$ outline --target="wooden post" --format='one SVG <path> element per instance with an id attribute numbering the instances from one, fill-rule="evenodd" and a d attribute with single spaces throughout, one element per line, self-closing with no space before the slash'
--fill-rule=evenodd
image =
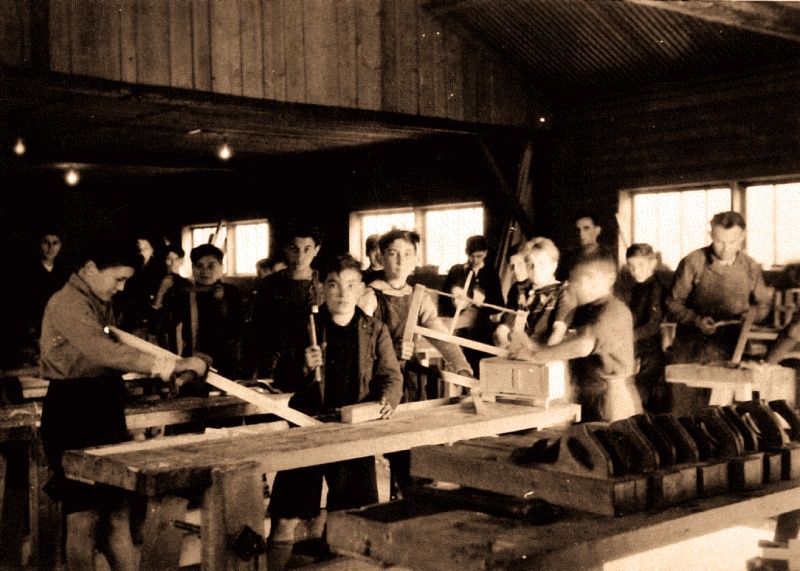
<path id="1" fill-rule="evenodd" d="M 262 471 L 259 463 L 251 461 L 212 469 L 212 484 L 205 492 L 201 516 L 202 543 L 201 554 L 201 571 L 250 571 L 253 567 L 253 561 L 247 562 L 238 557 L 230 548 L 230 543 L 246 525 L 263 538 L 264 530 L 264 513 Z"/>
<path id="2" fill-rule="evenodd" d="M 188 499 L 176 496 L 167 496 L 163 498 L 147 498 L 147 512 L 143 528 L 143 540 L 139 568 L 143 571 L 171 571 L 179 568 L 183 539 L 183 532 L 172 523 L 177 520 L 183 520 L 187 511 Z"/>

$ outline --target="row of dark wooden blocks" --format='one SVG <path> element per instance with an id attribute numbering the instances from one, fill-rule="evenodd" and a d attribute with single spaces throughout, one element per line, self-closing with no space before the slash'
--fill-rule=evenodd
<path id="1" fill-rule="evenodd" d="M 528 499 L 542 499 L 557 505 L 605 515 L 621 515 L 651 508 L 665 507 L 700 497 L 708 497 L 732 491 L 755 490 L 767 483 L 800 478 L 800 416 L 783 401 L 754 400 L 725 406 L 708 407 L 690 416 L 678 417 L 672 414 L 640 414 L 613 423 L 591 422 L 576 424 L 563 431 L 548 430 L 461 442 L 449 447 L 426 447 L 412 450 L 412 470 L 415 475 Z"/>

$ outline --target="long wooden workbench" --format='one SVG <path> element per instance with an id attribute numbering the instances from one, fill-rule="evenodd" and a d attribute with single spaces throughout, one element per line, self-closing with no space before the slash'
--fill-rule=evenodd
<path id="1" fill-rule="evenodd" d="M 534 525 L 518 520 L 493 516 L 474 511 L 434 509 L 427 503 L 420 511 L 407 504 L 394 503 L 329 514 L 327 525 L 327 540 L 335 551 L 344 555 L 367 557 L 386 566 L 394 565 L 419 571 L 484 571 L 488 569 L 554 571 L 600 570 L 608 562 L 739 525 L 761 525 L 765 519 L 800 508 L 800 488 L 797 481 L 783 481 L 752 491 L 726 494 L 705 499 L 697 499 L 665 509 L 644 511 L 620 517 L 602 516 L 568 509 L 560 520 L 546 525 Z M 690 560 L 684 568 L 692 568 Z"/>
<path id="2" fill-rule="evenodd" d="M 143 565 L 153 557 L 158 560 L 158 569 L 172 569 L 178 566 L 180 533 L 169 520 L 180 519 L 185 506 L 180 499 L 181 492 L 191 487 L 205 490 L 202 508 L 202 568 L 208 570 L 232 569 L 243 563 L 229 550 L 229 540 L 247 526 L 260 534 L 263 519 L 261 475 L 265 473 L 409 449 L 419 446 L 447 443 L 490 435 L 569 423 L 579 417 L 579 406 L 552 402 L 548 408 L 486 402 L 486 414 L 476 414 L 470 401 L 457 403 L 399 412 L 391 419 L 358 424 L 333 423 L 281 430 L 255 425 L 212 437 L 187 439 L 179 436 L 69 452 L 64 455 L 64 468 L 69 477 L 83 481 L 105 484 L 141 493 L 150 498 L 142 556 Z M 148 545 L 148 537 L 158 542 Z"/>

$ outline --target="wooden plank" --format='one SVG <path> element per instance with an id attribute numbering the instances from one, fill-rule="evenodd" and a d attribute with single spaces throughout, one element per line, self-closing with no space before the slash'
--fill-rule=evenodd
<path id="1" fill-rule="evenodd" d="M 192 22 L 192 8 L 190 2 L 169 2 L 168 6 L 169 10 L 168 16 L 169 30 L 169 51 L 170 85 L 179 88 L 193 88 Z"/>
<path id="2" fill-rule="evenodd" d="M 120 22 L 120 80 L 124 82 L 135 83 L 138 81 L 138 60 L 136 39 L 137 13 L 137 0 L 119 0 L 118 6 Z"/>
<path id="3" fill-rule="evenodd" d="M 240 26 L 239 1 L 235 2 L 210 2 L 210 23 L 212 88 L 213 92 L 238 95 L 242 95 L 242 57 L 240 39 L 241 30 Z"/>
<path id="4" fill-rule="evenodd" d="M 284 44 L 283 0 L 263 0 L 263 18 L 264 64 L 265 68 L 264 79 L 265 83 L 264 92 L 264 98 L 282 101 L 286 101 L 286 68 Z"/>
<path id="5" fill-rule="evenodd" d="M 456 33 L 456 29 L 445 22 L 442 27 L 444 100 L 445 104 L 445 117 L 456 120 L 464 120 L 464 100 L 463 95 L 464 77 L 462 61 L 463 57 L 462 50 L 463 42 Z"/>
<path id="6" fill-rule="evenodd" d="M 194 89 L 206 91 L 211 91 L 213 83 L 212 79 L 211 40 L 211 21 L 210 0 L 192 0 L 191 5 L 192 22 L 193 76 Z"/>
<path id="7" fill-rule="evenodd" d="M 117 6 L 112 3 L 102 2 L 93 4 L 95 13 L 94 22 L 96 39 L 95 43 L 96 47 L 92 75 L 116 81 L 120 76 L 120 30 Z"/>
<path id="8" fill-rule="evenodd" d="M 306 77 L 306 103 L 326 105 L 339 105 L 338 96 L 338 83 L 337 60 L 338 50 L 336 33 L 337 29 L 336 14 L 336 6 L 329 0 L 304 0 L 304 12 L 303 17 L 305 65 Z"/>
<path id="9" fill-rule="evenodd" d="M 357 67 L 357 25 L 355 13 L 356 2 L 352 0 L 335 0 L 336 20 L 336 45 L 338 81 L 338 93 L 337 98 L 339 105 L 352 108 L 357 107 L 358 100 L 357 93 L 358 84 Z M 390 6 L 386 9 L 391 11 Z"/>
<path id="10" fill-rule="evenodd" d="M 288 407 L 288 405 L 264 395 L 258 393 L 249 388 L 229 380 L 209 370 L 206 378 L 206 382 L 230 394 L 253 404 L 266 413 L 274 414 L 300 426 L 312 426 L 322 423 L 313 418 Z M 181 358 L 176 355 L 162 348 L 134 336 L 115 327 L 109 327 L 109 332 L 122 342 L 149 354 L 175 360 Z"/>
<path id="11" fill-rule="evenodd" d="M 380 418 L 380 413 L 381 405 L 376 402 L 367 402 L 342 407 L 341 412 L 341 422 L 349 424 L 353 424 L 372 420 L 376 420 Z M 433 400 L 419 401 L 399 404 L 395 411 L 395 414 L 401 414 L 416 411 L 433 409 L 442 406 L 451 405 L 463 401 L 463 397 L 454 397 L 450 398 L 442 398 Z"/>
<path id="12" fill-rule="evenodd" d="M 157 450 L 147 450 L 145 445 L 153 441 L 144 441 L 140 450 L 129 453 L 105 454 L 103 447 L 64 453 L 64 467 L 70 478 L 108 484 L 148 495 L 158 495 L 191 486 L 208 484 L 211 468 L 247 460 L 259 461 L 265 473 L 409 449 L 413 446 L 424 446 L 571 422 L 579 413 L 579 405 L 551 404 L 549 409 L 487 402 L 487 415 L 475 415 L 470 404 L 463 403 L 396 415 L 389 420 L 353 425 L 334 423 L 275 432 L 260 438 L 244 435 L 184 446 L 165 447 L 159 442 Z"/>
<path id="13" fill-rule="evenodd" d="M 420 94 L 420 79 L 419 56 L 421 34 L 419 28 L 419 2 L 394 2 L 394 9 L 396 13 L 395 22 L 395 58 L 396 72 L 394 81 L 390 83 L 385 83 L 387 91 L 391 89 L 395 90 L 395 108 L 385 110 L 418 115 L 420 112 L 419 100 Z"/>
<path id="14" fill-rule="evenodd" d="M 50 42 L 50 66 L 52 71 L 64 73 L 71 73 L 71 38 L 70 34 L 71 26 L 71 8 L 74 3 L 69 0 L 51 0 L 50 5 L 49 30 Z"/>
<path id="15" fill-rule="evenodd" d="M 247 97 L 264 98 L 264 48 L 261 6 L 260 0 L 241 0 L 240 10 L 241 24 L 242 94 Z"/>
<path id="16" fill-rule="evenodd" d="M 758 525 L 766 519 L 800 507 L 800 489 L 789 482 L 781 482 L 747 494 L 727 494 L 707 499 L 693 500 L 679 506 L 633 514 L 620 518 L 612 518 L 580 512 L 570 512 L 569 516 L 548 525 L 510 525 L 508 520 L 474 512 L 454 511 L 412 518 L 391 510 L 396 502 L 362 509 L 328 514 L 327 527 L 329 543 L 336 552 L 354 556 L 367 556 L 386 565 L 405 565 L 419 571 L 458 569 L 502 569 L 554 571 L 601 568 L 607 562 L 739 525 Z"/>
<path id="17" fill-rule="evenodd" d="M 201 514 L 201 528 L 203 532 L 203 539 L 201 547 L 201 559 L 203 569 L 218 571 L 249 571 L 254 567 L 250 561 L 244 561 L 233 553 L 230 544 L 246 526 L 263 538 L 263 523 L 264 515 L 262 474 L 257 462 L 243 462 L 239 464 L 212 469 L 210 488 L 205 492 Z"/>
<path id="18" fill-rule="evenodd" d="M 0 64 L 7 65 L 22 65 L 30 60 L 30 54 L 26 46 L 30 41 L 30 27 L 26 26 L 25 17 L 28 7 L 21 2 L 2 2 L 0 6 Z"/>
<path id="19" fill-rule="evenodd" d="M 282 0 L 284 51 L 286 92 L 285 100 L 292 102 L 306 102 L 305 44 L 304 39 L 306 32 L 304 28 L 304 0 Z"/>
<path id="20" fill-rule="evenodd" d="M 380 16 L 381 8 L 381 0 L 359 0 L 356 4 L 357 48 L 357 79 L 358 107 L 361 109 L 380 110 L 381 106 L 381 20 Z"/>
<path id="21" fill-rule="evenodd" d="M 152 85 L 170 85 L 169 64 L 169 11 L 165 0 L 152 0 L 148 2 L 137 2 L 136 9 L 136 83 L 144 83 Z"/>

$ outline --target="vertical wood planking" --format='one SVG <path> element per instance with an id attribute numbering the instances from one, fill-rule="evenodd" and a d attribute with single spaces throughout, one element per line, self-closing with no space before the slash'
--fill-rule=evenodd
<path id="1" fill-rule="evenodd" d="M 264 0 L 262 21 L 264 50 L 264 79 L 265 83 L 264 92 L 265 98 L 283 101 L 286 100 L 286 65 L 284 43 L 284 19 L 283 0 Z"/>
<path id="2" fill-rule="evenodd" d="M 379 110 L 382 104 L 381 97 L 381 0 L 360 0 L 356 5 L 357 45 L 357 73 L 358 95 L 358 107 L 362 109 Z"/>
<path id="3" fill-rule="evenodd" d="M 355 3 L 359 0 L 336 0 L 335 4 L 336 12 L 336 36 L 337 44 L 336 48 L 338 85 L 338 100 L 340 105 L 347 107 L 357 107 L 358 102 L 357 81 L 357 51 L 356 47 L 357 37 L 355 14 Z"/>
<path id="4" fill-rule="evenodd" d="M 442 25 L 442 30 L 443 68 L 442 72 L 445 110 L 445 116 L 451 119 L 462 120 L 464 116 L 463 93 L 463 87 L 462 40 L 457 35 L 453 26 Z"/>
<path id="5" fill-rule="evenodd" d="M 70 37 L 71 7 L 72 3 L 68 0 L 51 0 L 51 5 L 49 25 L 50 41 L 51 48 L 50 63 L 52 71 L 64 73 L 71 73 L 71 48 Z"/>
<path id="6" fill-rule="evenodd" d="M 339 105 L 338 96 L 337 44 L 336 7 L 334 3 L 329 0 L 304 0 L 304 50 L 306 63 L 305 67 L 306 79 L 306 103 L 328 105 Z"/>
<path id="7" fill-rule="evenodd" d="M 213 92 L 238 95 L 242 95 L 242 70 L 241 35 L 240 0 L 224 2 L 212 0 L 210 4 L 212 88 Z"/>
<path id="8" fill-rule="evenodd" d="M 99 2 L 97 3 L 89 3 L 94 5 L 95 37 L 94 74 L 107 79 L 118 80 L 120 75 L 119 15 L 115 3 Z"/>
<path id="9" fill-rule="evenodd" d="M 305 56 L 304 49 L 304 0 L 283 0 L 282 4 L 284 15 L 283 28 L 285 52 L 286 78 L 286 101 L 297 102 L 305 102 L 306 98 Z"/>
<path id="10" fill-rule="evenodd" d="M 0 64 L 13 65 L 20 65 L 30 60 L 30 53 L 26 46 L 30 40 L 30 29 L 25 24 L 25 15 L 29 9 L 27 2 L 17 1 L 0 2 Z"/>
<path id="11" fill-rule="evenodd" d="M 476 55 L 478 62 L 479 77 L 476 90 L 477 102 L 477 121 L 489 123 L 491 118 L 494 80 L 494 70 L 490 60 L 483 54 L 479 52 Z"/>
<path id="12" fill-rule="evenodd" d="M 191 4 L 193 60 L 193 74 L 194 90 L 212 91 L 212 64 L 210 18 L 210 0 L 193 0 Z"/>
<path id="13" fill-rule="evenodd" d="M 193 79 L 192 38 L 192 18 L 191 3 L 186 1 L 169 2 L 169 51 L 170 73 L 170 85 L 179 88 L 194 88 Z"/>
<path id="14" fill-rule="evenodd" d="M 431 27 L 432 35 L 431 42 L 432 50 L 430 54 L 432 58 L 431 67 L 432 71 L 430 85 L 433 90 L 432 97 L 433 107 L 428 113 L 437 117 L 445 117 L 447 108 L 446 103 L 447 92 L 445 90 L 444 47 L 444 40 L 441 22 L 435 19 L 431 18 Z"/>
<path id="15" fill-rule="evenodd" d="M 435 58 L 435 27 L 432 18 L 425 14 L 419 13 L 418 30 L 419 49 L 418 54 L 419 80 L 418 113 L 425 116 L 431 116 L 435 114 L 434 90 L 435 74 L 434 64 Z M 420 0 L 416 0 L 418 5 Z"/>
<path id="16" fill-rule="evenodd" d="M 462 94 L 463 118 L 465 121 L 474 122 L 478 120 L 478 107 L 477 86 L 483 71 L 478 64 L 478 51 L 471 41 L 464 41 L 462 44 L 462 83 L 461 88 Z"/>
<path id="17" fill-rule="evenodd" d="M 395 52 L 396 78 L 393 86 L 388 86 L 395 91 L 396 111 L 416 115 L 420 113 L 420 90 L 421 82 L 419 65 L 422 35 L 418 11 L 417 2 L 389 2 L 395 5 L 397 31 L 395 32 L 396 42 Z"/>
<path id="18" fill-rule="evenodd" d="M 382 110 L 395 112 L 399 111 L 397 98 L 398 94 L 397 86 L 398 82 L 397 50 L 398 36 L 401 30 L 398 19 L 398 3 L 384 0 L 381 10 L 381 88 Z M 413 30 L 406 30 L 406 33 L 413 33 Z"/>
<path id="19" fill-rule="evenodd" d="M 99 38 L 96 37 L 98 24 L 97 20 L 99 9 L 97 3 L 87 2 L 77 2 L 72 5 L 71 24 L 69 31 L 70 42 L 72 49 L 72 59 L 71 63 L 72 73 L 84 75 L 94 75 L 98 72 L 95 68 L 96 51 L 99 46 Z"/>
<path id="20" fill-rule="evenodd" d="M 120 49 L 120 79 L 121 81 L 134 83 L 138 81 L 137 72 L 136 19 L 136 0 L 119 0 Z"/>
<path id="21" fill-rule="evenodd" d="M 260 98 L 264 96 L 264 49 L 261 0 L 241 0 L 241 43 L 242 95 L 249 97 L 256 97 Z"/>
<path id="22" fill-rule="evenodd" d="M 136 26 L 137 82 L 156 85 L 169 85 L 170 79 L 169 60 L 169 41 L 168 10 L 167 3 L 163 0 L 137 1 Z"/>

